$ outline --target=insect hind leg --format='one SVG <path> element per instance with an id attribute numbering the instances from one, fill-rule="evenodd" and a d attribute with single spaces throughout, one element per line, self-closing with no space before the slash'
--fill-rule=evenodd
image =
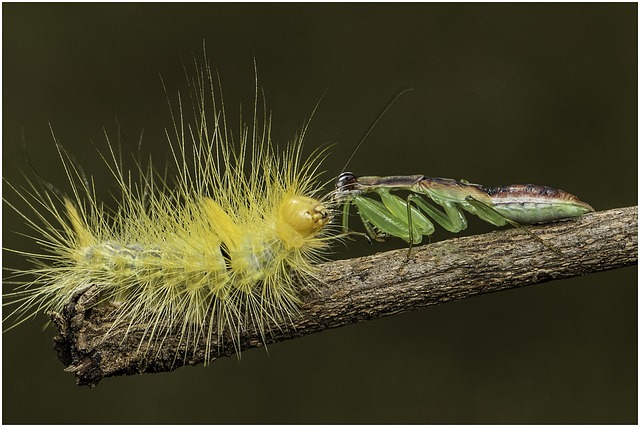
<path id="1" fill-rule="evenodd" d="M 524 231 L 547 248 L 559 255 L 563 256 L 562 252 L 552 246 L 546 242 L 536 234 L 523 225 L 507 217 L 492 207 L 470 196 L 466 196 L 465 201 L 474 208 L 478 217 L 485 221 L 498 226 L 502 226 L 508 224 Z"/>

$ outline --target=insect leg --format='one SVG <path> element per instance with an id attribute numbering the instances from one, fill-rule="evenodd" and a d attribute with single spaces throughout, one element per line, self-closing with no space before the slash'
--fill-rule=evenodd
<path id="1" fill-rule="evenodd" d="M 515 226 L 520 226 L 520 224 L 504 216 L 494 208 L 488 204 L 484 203 L 469 195 L 465 197 L 465 202 L 467 202 L 473 210 L 474 214 L 484 221 L 492 224 L 496 226 L 503 226 L 507 224 Z"/>
<path id="2" fill-rule="evenodd" d="M 406 211 L 405 213 L 406 206 L 403 201 L 399 199 L 402 203 L 398 214 L 397 209 L 392 210 L 379 201 L 363 197 L 356 197 L 354 201 L 363 220 L 368 222 L 382 232 L 392 236 L 398 237 L 408 242 L 410 239 L 410 231 L 407 224 Z M 422 233 L 414 228 L 414 242 L 420 243 L 423 234 L 431 234 L 429 233 Z M 416 209 L 413 213 L 419 215 L 428 222 L 428 220 Z M 433 225 L 429 222 L 432 234 Z M 392 207 L 395 201 L 390 201 Z"/>
<path id="3" fill-rule="evenodd" d="M 348 219 L 351 203 L 349 202 L 345 202 L 343 206 L 342 219 L 342 230 L 343 234 L 347 234 L 348 232 Z"/>
<path id="4" fill-rule="evenodd" d="M 515 227 L 523 230 L 543 245 L 557 254 L 562 256 L 563 254 L 557 249 L 551 246 L 525 226 L 504 216 L 503 214 L 499 212 L 494 208 L 476 199 L 471 196 L 467 196 L 464 200 L 468 203 L 475 209 L 478 216 L 485 221 L 499 226 L 509 224 Z"/>
<path id="5" fill-rule="evenodd" d="M 367 227 L 368 223 L 366 223 L 363 217 L 363 223 L 365 223 L 365 228 L 367 229 L 367 233 L 362 233 L 349 230 L 348 223 L 348 219 L 351 203 L 350 201 L 344 203 L 343 207 L 342 218 L 342 235 L 351 238 L 351 236 L 356 236 L 365 237 L 371 245 L 371 237 L 377 240 L 373 235 L 373 231 L 370 232 Z M 372 235 L 370 238 L 370 233 Z"/>
<path id="6" fill-rule="evenodd" d="M 406 201 L 397 196 L 390 194 L 388 189 L 379 188 L 377 191 L 380 195 L 384 205 L 391 214 L 406 224 L 408 233 L 407 240 L 411 246 L 414 243 L 421 243 L 423 235 L 431 235 L 435 230 L 433 223 L 415 207 L 411 207 Z"/>
<path id="7" fill-rule="evenodd" d="M 362 221 L 366 231 L 366 233 L 357 233 L 364 235 L 367 239 L 370 245 L 372 243 L 371 239 L 372 239 L 378 242 L 382 242 L 387 241 L 390 236 L 386 233 L 380 230 L 368 220 L 360 215 Z"/>
<path id="8" fill-rule="evenodd" d="M 437 222 L 437 223 L 448 231 L 456 233 L 467 228 L 467 223 L 466 218 L 460 208 L 454 204 L 446 202 L 442 202 L 442 205 L 446 212 L 444 213 L 420 196 L 416 194 L 410 194 L 407 200 L 408 204 L 412 201 L 423 211 Z"/>

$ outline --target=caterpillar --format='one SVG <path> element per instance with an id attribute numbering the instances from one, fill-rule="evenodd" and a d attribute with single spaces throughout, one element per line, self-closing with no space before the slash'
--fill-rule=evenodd
<path id="1" fill-rule="evenodd" d="M 307 160 L 302 157 L 302 145 L 309 122 L 285 149 L 279 151 L 270 137 L 271 121 L 264 106 L 264 119 L 258 124 L 258 89 L 257 74 L 252 126 L 241 123 L 237 145 L 227 120 L 219 75 L 213 72 L 205 55 L 203 65 L 194 59 L 195 73 L 189 80 L 193 119 L 188 122 L 180 95 L 175 110 L 168 96 L 173 126 L 166 133 L 176 177 L 171 179 L 150 161 L 145 167 L 138 159 L 135 170 L 125 170 L 120 154 L 107 136 L 107 151 L 99 153 L 115 179 L 120 196 L 115 210 L 98 201 L 94 179 L 88 179 L 54 135 L 54 141 L 72 191 L 64 194 L 46 182 L 31 182 L 27 189 L 6 183 L 28 208 L 21 208 L 6 198 L 4 202 L 16 211 L 31 228 L 42 252 L 30 253 L 12 250 L 33 259 L 33 267 L 25 271 L 11 270 L 13 276 L 6 282 L 17 284 L 17 289 L 4 295 L 7 305 L 14 307 L 4 320 L 16 325 L 44 311 L 60 312 L 80 290 L 94 285 L 100 293 L 95 305 L 111 305 L 113 326 L 150 324 L 140 351 L 165 338 L 155 326 L 168 323 L 180 336 L 188 353 L 204 335 L 208 344 L 223 333 L 231 336 L 235 346 L 242 331 L 252 326 L 264 341 L 270 322 L 284 328 L 298 311 L 300 286 L 309 286 L 316 275 L 315 267 L 334 239 L 330 202 L 319 197 L 319 169 L 324 153 L 316 150 Z M 303 282 L 293 281 L 293 274 Z"/>

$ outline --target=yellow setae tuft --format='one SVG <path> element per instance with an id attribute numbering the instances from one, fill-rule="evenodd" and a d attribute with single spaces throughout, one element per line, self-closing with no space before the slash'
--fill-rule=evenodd
<path id="1" fill-rule="evenodd" d="M 244 329 L 254 328 L 263 340 L 270 327 L 285 328 L 298 309 L 300 284 L 292 280 L 292 272 L 304 281 L 314 276 L 316 264 L 334 237 L 330 229 L 330 210 L 315 198 L 319 189 L 317 181 L 318 155 L 302 162 L 301 147 L 304 131 L 282 151 L 276 150 L 270 138 L 270 123 L 268 119 L 259 127 L 256 111 L 252 128 L 242 124 L 238 144 L 234 144 L 224 114 L 224 103 L 216 88 L 217 80 L 208 66 L 201 67 L 196 63 L 196 74 L 190 84 L 195 116 L 188 125 L 179 98 L 172 131 L 167 131 L 176 178 L 170 180 L 154 166 L 137 164 L 138 180 L 133 179 L 137 173 L 126 170 L 109 141 L 107 154 L 100 153 L 116 180 L 121 194 L 118 208 L 110 210 L 98 202 L 93 184 L 88 184 L 80 170 L 61 146 L 57 146 L 71 189 L 70 196 L 57 197 L 47 190 L 27 190 L 11 187 L 29 207 L 26 212 L 11 204 L 37 233 L 33 239 L 43 246 L 43 253 L 26 254 L 37 263 L 31 270 L 16 272 L 15 277 L 31 276 L 17 290 L 4 297 L 17 307 L 7 316 L 18 323 L 41 311 L 61 311 L 75 293 L 92 285 L 101 292 L 96 304 L 113 304 L 113 324 L 133 328 L 143 324 L 150 325 L 144 337 L 147 343 L 161 343 L 168 329 L 180 335 L 186 353 L 195 350 L 198 339 L 204 337 L 210 347 L 224 333 L 236 339 Z M 44 208 L 53 219 L 40 214 Z M 140 352 L 148 348 L 141 342 Z"/>

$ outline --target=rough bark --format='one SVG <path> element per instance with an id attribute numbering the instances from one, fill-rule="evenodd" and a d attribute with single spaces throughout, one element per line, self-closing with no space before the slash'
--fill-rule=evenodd
<path id="1" fill-rule="evenodd" d="M 508 229 L 475 236 L 456 238 L 415 248 L 407 258 L 407 249 L 381 253 L 371 256 L 331 262 L 319 266 L 323 283 L 316 284 L 317 292 L 303 292 L 301 313 L 286 331 L 273 327 L 266 337 L 267 344 L 365 320 L 377 318 L 481 294 L 637 264 L 637 206 L 592 213 L 578 219 L 528 228 L 562 254 L 547 248 L 521 229 Z M 91 287 L 74 299 L 62 313 L 49 313 L 60 332 L 54 341 L 60 360 L 67 366 L 66 370 L 75 374 L 77 384 L 95 387 L 102 378 L 119 375 L 169 371 L 181 366 L 199 364 L 206 360 L 207 350 L 203 339 L 196 351 L 186 352 L 179 342 L 179 335 L 169 331 L 160 348 L 151 348 L 145 355 L 137 349 L 147 327 L 141 324 L 126 334 L 123 327 L 110 330 L 106 309 L 90 309 L 88 303 L 96 293 Z M 227 336 L 210 346 L 209 361 L 237 352 Z M 265 345 L 254 330 L 247 330 L 240 336 L 240 351 Z"/>

